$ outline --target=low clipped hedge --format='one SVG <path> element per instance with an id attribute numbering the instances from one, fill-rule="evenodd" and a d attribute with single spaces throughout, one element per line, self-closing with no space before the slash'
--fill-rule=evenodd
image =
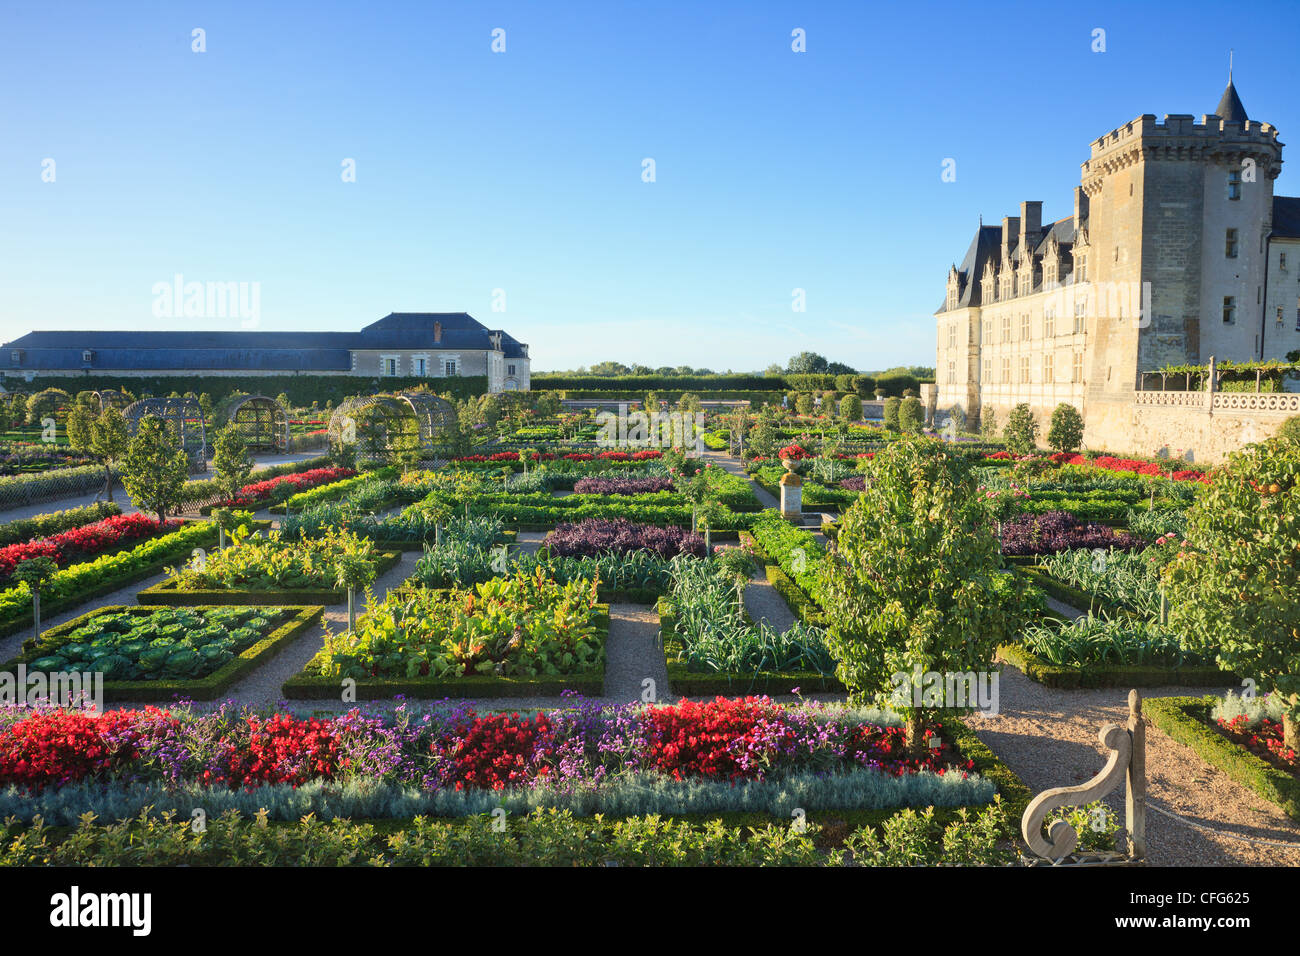
<path id="1" fill-rule="evenodd" d="M 569 689 L 585 696 L 601 696 L 604 689 L 604 672 L 598 673 L 559 676 L 515 677 L 474 675 L 451 679 L 425 677 L 403 678 L 373 678 L 356 682 L 356 700 L 388 699 L 399 695 L 419 699 L 462 698 L 495 698 L 557 696 Z M 284 683 L 282 691 L 286 699 L 338 699 L 342 696 L 343 678 L 314 676 L 308 673 L 316 664 L 316 673 L 326 651 L 322 649 L 304 670 Z M 595 625 L 602 645 L 607 645 L 609 628 L 609 604 L 598 604 L 593 607 Z"/>
<path id="2" fill-rule="evenodd" d="M 104 681 L 104 697 L 106 701 L 130 701 L 134 702 L 171 701 L 178 696 L 199 701 L 208 701 L 216 699 L 243 676 L 284 650 L 320 619 L 323 610 L 320 606 L 290 607 L 298 613 L 212 673 L 203 678 L 148 681 Z M 0 671 L 12 672 L 19 664 L 28 664 L 66 641 L 62 640 L 72 631 L 86 624 L 91 618 L 104 613 L 151 613 L 155 608 L 124 605 L 102 607 L 44 632 L 40 642 L 29 641 L 22 654 L 0 667 Z"/>
<path id="3" fill-rule="evenodd" d="M 774 563 L 766 551 L 750 533 L 740 532 L 740 544 L 749 548 L 764 567 L 765 577 L 783 598 L 797 619 L 807 624 L 823 628 L 827 626 L 825 616 L 820 607 L 799 584 L 792 579 L 778 564 Z"/>
<path id="4" fill-rule="evenodd" d="M 1111 687 L 1206 686 L 1225 686 L 1237 683 L 1236 676 L 1213 665 L 1190 665 L 1182 667 L 1166 667 L 1147 665 L 1092 665 L 1083 667 L 1051 664 L 1019 644 L 1003 644 L 998 647 L 997 656 L 1003 661 L 1019 669 L 1029 678 L 1050 687 L 1066 689 Z"/>
<path id="5" fill-rule="evenodd" d="M 41 610 L 43 619 L 71 610 L 89 601 L 149 578 L 188 556 L 195 547 L 212 547 L 217 541 L 216 525 L 205 522 L 187 522 L 180 529 L 167 535 L 149 539 L 132 548 L 60 569 L 42 589 Z M 31 594 L 23 585 L 0 593 L 0 637 L 8 636 L 31 626 L 33 622 Z M 64 593 L 54 593 L 55 588 Z"/>
<path id="6" fill-rule="evenodd" d="M 339 604 L 347 600 L 347 591 L 342 589 L 257 590 L 253 589 L 180 590 L 176 579 L 170 578 L 152 587 L 139 591 L 137 601 L 142 605 L 181 607 L 242 605 L 282 606 Z M 376 559 L 376 576 L 382 575 L 400 563 L 402 555 L 400 551 L 385 551 Z"/>
<path id="7" fill-rule="evenodd" d="M 74 467 L 54 468 L 44 472 L 0 477 L 0 511 L 37 503 L 102 490 L 105 484 L 105 471 L 103 466 L 95 464 Z"/>
<path id="8" fill-rule="evenodd" d="M 1155 726 L 1174 740 L 1191 748 L 1202 760 L 1227 774 L 1230 778 L 1277 806 L 1294 819 L 1300 820 L 1300 778 L 1276 767 L 1219 732 L 1211 722 L 1211 709 L 1217 701 L 1212 695 L 1203 698 L 1187 697 L 1150 698 L 1143 701 L 1144 712 Z"/>
<path id="9" fill-rule="evenodd" d="M 660 643 L 664 651 L 671 693 L 681 696 L 707 696 L 758 693 L 788 695 L 796 688 L 803 692 L 843 692 L 847 689 L 836 677 L 823 675 L 809 671 L 782 672 L 760 671 L 748 674 L 703 673 L 691 671 L 678 658 L 684 651 L 684 646 L 675 633 L 676 612 L 671 600 L 665 597 L 658 600 L 656 607 L 660 621 L 659 633 Z"/>

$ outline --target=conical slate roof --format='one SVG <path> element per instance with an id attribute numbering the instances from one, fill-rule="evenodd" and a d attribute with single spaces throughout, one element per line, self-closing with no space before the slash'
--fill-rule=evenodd
<path id="1" fill-rule="evenodd" d="M 1230 77 L 1227 86 L 1215 111 L 1215 115 L 1228 122 L 1241 124 L 1247 121 L 1248 117 L 1246 111 Z"/>

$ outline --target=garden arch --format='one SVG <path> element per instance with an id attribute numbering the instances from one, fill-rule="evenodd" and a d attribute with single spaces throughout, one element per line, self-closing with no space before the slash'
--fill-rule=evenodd
<path id="1" fill-rule="evenodd" d="M 290 428 L 288 411 L 276 400 L 268 396 L 241 394 L 226 400 L 215 418 L 224 425 L 233 424 L 250 450 L 285 452 L 289 450 L 289 436 Z"/>
<path id="2" fill-rule="evenodd" d="M 147 417 L 156 417 L 162 421 L 180 449 L 184 451 L 189 461 L 191 473 L 203 473 L 207 467 L 208 450 L 204 415 L 201 407 L 196 399 L 185 397 L 171 398 L 148 398 L 139 400 L 127 406 L 123 412 L 132 436 L 137 434 L 140 422 Z"/>
<path id="3" fill-rule="evenodd" d="M 457 420 L 456 409 L 451 403 L 429 392 L 413 391 L 400 393 L 348 397 L 335 409 L 328 426 L 328 436 L 331 447 L 355 443 L 359 460 L 371 462 L 389 460 L 406 439 L 413 439 L 426 460 L 438 457 L 445 448 Z"/>

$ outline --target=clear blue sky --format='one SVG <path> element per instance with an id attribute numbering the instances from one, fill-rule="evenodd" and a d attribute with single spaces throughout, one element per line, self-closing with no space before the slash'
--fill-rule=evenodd
<path id="1" fill-rule="evenodd" d="M 978 222 L 1014 213 L 1021 199 L 1043 199 L 1046 219 L 1065 217 L 1090 140 L 1143 113 L 1205 113 L 1217 106 L 1234 46 L 1237 85 L 1250 117 L 1275 123 L 1284 142 L 1300 134 L 1295 82 L 1300 13 L 1294 4 L 1095 4 L 1085 11 L 1053 4 L 903 3 L 273 3 L 4 2 L 0 17 L 0 341 L 36 328 L 239 328 L 237 320 L 155 319 L 153 284 L 173 280 L 259 282 L 262 330 L 353 330 L 391 311 L 465 311 L 532 344 L 535 369 L 570 368 L 600 360 L 754 370 L 807 348 L 862 369 L 934 362 L 933 318 L 949 263 L 960 259 Z M 1275 184 L 1279 194 L 1300 194 L 1299 154 Z M 506 53 L 491 52 L 492 29 L 506 30 Z M 806 30 L 807 53 L 791 52 L 793 29 Z M 193 28 L 206 30 L 206 53 L 191 52 Z M 1093 28 L 1106 30 L 1106 53 L 1091 52 Z M 806 289 L 807 312 L 791 310 L 792 289 Z M 343 159 L 356 159 L 356 183 L 340 180 Z M 956 159 L 956 183 L 941 182 L 941 163 Z M 655 159 L 657 182 L 642 182 L 642 159 Z M 492 313 L 492 291 L 505 289 L 506 313 Z M 56 160 L 54 183 L 40 180 L 45 158 Z"/>

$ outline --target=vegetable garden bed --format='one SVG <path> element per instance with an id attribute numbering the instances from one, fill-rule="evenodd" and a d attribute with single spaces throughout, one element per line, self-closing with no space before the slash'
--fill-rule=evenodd
<path id="1" fill-rule="evenodd" d="M 39 642 L 28 641 L 22 654 L 5 664 L 0 670 L 11 671 L 21 663 L 31 672 L 44 670 L 53 658 L 63 663 L 53 670 L 81 670 L 71 655 L 93 654 L 101 640 L 114 646 L 111 653 L 129 662 L 118 665 L 127 670 L 149 670 L 145 657 L 153 652 L 157 657 L 163 648 L 154 646 L 154 641 L 169 640 L 167 662 L 173 654 L 186 653 L 183 664 L 196 674 L 192 677 L 169 676 L 156 679 L 111 679 L 107 671 L 103 689 L 107 701 L 169 701 L 178 696 L 195 700 L 214 700 L 249 671 L 282 651 L 320 619 L 322 607 L 234 608 L 194 607 L 176 613 L 160 607 L 104 606 L 45 632 Z M 113 635 L 131 636 L 127 629 L 134 621 L 146 628 L 161 617 L 175 634 L 150 639 L 151 631 L 142 631 L 134 642 L 117 643 Z M 206 656 L 201 650 L 214 640 L 228 642 Z M 82 640 L 103 621 L 100 638 Z M 207 643 L 201 641 L 205 630 L 212 632 Z M 214 628 L 226 632 L 227 637 L 216 637 Z M 99 667 L 103 654 L 90 665 Z M 159 673 L 166 673 L 167 664 L 160 665 Z M 237 624 L 229 630 L 223 620 Z"/>
<path id="2" fill-rule="evenodd" d="M 751 674 L 706 673 L 689 670 L 687 665 L 680 660 L 684 650 L 683 642 L 674 634 L 677 622 L 676 612 L 670 598 L 660 598 L 656 606 L 660 621 L 659 632 L 660 644 L 664 651 L 671 693 L 686 697 L 759 693 L 788 695 L 794 692 L 845 692 L 845 687 L 836 677 L 809 671 L 791 671 L 787 672 L 757 671 Z"/>
<path id="3" fill-rule="evenodd" d="M 592 619 L 600 648 L 599 667 L 587 673 L 555 676 L 525 676 L 471 675 L 448 679 L 428 677 L 378 677 L 356 680 L 356 700 L 389 699 L 399 695 L 419 699 L 466 698 L 497 698 L 557 696 L 568 690 L 587 696 L 599 696 L 603 693 L 605 653 L 609 627 L 609 604 L 592 605 Z M 282 691 L 286 699 L 337 699 L 341 696 L 344 678 L 315 676 L 312 672 L 327 660 L 327 651 L 322 651 L 299 673 L 285 682 Z"/>
<path id="4" fill-rule="evenodd" d="M 335 589 L 278 590 L 274 589 L 217 589 L 181 590 L 179 581 L 172 578 L 139 592 L 136 597 L 140 604 L 179 607 L 230 605 L 257 605 L 274 606 L 327 605 L 338 604 L 347 601 L 347 590 Z M 376 576 L 382 575 L 400 563 L 402 556 L 401 551 L 391 550 L 381 553 L 375 562 Z"/>

